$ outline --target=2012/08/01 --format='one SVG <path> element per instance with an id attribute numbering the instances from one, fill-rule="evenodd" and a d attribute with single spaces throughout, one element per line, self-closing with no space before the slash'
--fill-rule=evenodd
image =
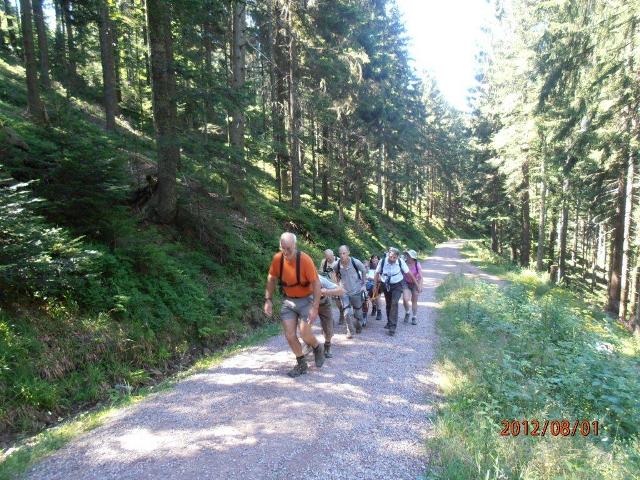
<path id="1" fill-rule="evenodd" d="M 512 420 L 503 419 L 500 423 L 504 426 L 500 432 L 500 436 L 544 436 L 548 434 L 552 436 L 561 436 L 565 437 L 579 434 L 585 437 L 590 435 L 599 436 L 599 421 L 578 420 L 558 419 L 540 421 L 536 419 Z"/>

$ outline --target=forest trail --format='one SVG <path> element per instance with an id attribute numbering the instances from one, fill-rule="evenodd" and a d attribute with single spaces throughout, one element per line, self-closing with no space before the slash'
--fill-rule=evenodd
<path id="1" fill-rule="evenodd" d="M 346 340 L 343 326 L 336 326 L 337 334 L 334 338 L 334 355 L 320 370 L 311 365 L 308 374 L 296 379 L 285 376 L 294 359 L 281 334 L 227 359 L 219 365 L 181 381 L 170 391 L 161 392 L 116 413 L 100 427 L 77 439 L 32 468 L 26 476 L 31 479 L 129 479 L 154 478 L 177 479 L 275 479 L 298 478 L 365 479 L 417 479 L 429 468 L 424 441 L 429 434 L 436 393 L 433 368 L 437 343 L 435 324 L 438 306 L 435 299 L 435 289 L 447 274 L 460 272 L 492 281 L 497 279 L 482 273 L 459 256 L 463 240 L 452 240 L 438 246 L 432 256 L 423 261 L 424 287 L 420 300 L 417 326 L 402 323 L 404 310 L 401 303 L 398 328 L 395 338 L 387 336 L 383 321 L 370 320 L 362 334 Z"/>

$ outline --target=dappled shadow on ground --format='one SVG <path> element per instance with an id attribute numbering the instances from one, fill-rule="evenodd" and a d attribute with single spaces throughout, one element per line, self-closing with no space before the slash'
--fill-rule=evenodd
<path id="1" fill-rule="evenodd" d="M 438 305 L 435 301 L 435 288 L 447 274 L 466 268 L 458 256 L 459 243 L 448 242 L 423 264 L 424 289 L 421 296 L 417 326 L 404 324 L 402 302 L 397 336 L 388 338 L 383 321 L 370 320 L 362 334 L 346 340 L 342 325 L 337 325 L 333 344 L 334 358 L 328 359 L 321 370 L 311 365 L 309 374 L 293 380 L 285 375 L 293 363 L 293 357 L 282 338 L 278 337 L 226 360 L 221 365 L 182 381 L 171 391 L 160 393 L 118 413 L 106 424 L 78 440 L 34 468 L 28 478 L 274 478 L 305 476 L 312 478 L 416 478 L 428 467 L 423 443 L 428 431 L 428 417 L 433 415 L 434 383 L 432 368 L 435 341 L 434 318 Z"/>

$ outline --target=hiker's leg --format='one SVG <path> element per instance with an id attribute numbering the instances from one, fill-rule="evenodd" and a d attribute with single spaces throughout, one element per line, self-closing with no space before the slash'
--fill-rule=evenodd
<path id="1" fill-rule="evenodd" d="M 302 347 L 301 346 L 296 333 L 297 329 L 297 325 L 298 321 L 296 316 L 296 318 L 292 318 L 282 319 L 282 323 L 284 331 L 285 337 L 292 351 L 297 358 L 303 355 Z"/>
<path id="2" fill-rule="evenodd" d="M 402 297 L 404 309 L 405 313 L 408 314 L 410 310 L 410 302 L 412 297 L 412 293 L 410 287 L 406 284 L 404 284 L 404 287 L 402 291 Z"/>
<path id="3" fill-rule="evenodd" d="M 387 322 L 388 324 L 390 321 L 391 306 L 392 296 L 392 292 L 385 289 L 384 293 L 385 299 L 385 306 L 386 310 Z"/>
<path id="4" fill-rule="evenodd" d="M 418 306 L 418 301 L 419 293 L 417 287 L 416 285 L 412 290 L 412 310 L 414 318 L 417 314 Z"/>
<path id="5" fill-rule="evenodd" d="M 403 291 L 402 285 L 403 284 L 399 283 L 391 287 L 391 299 L 390 318 L 390 330 L 394 332 L 397 326 L 398 316 L 398 303 Z"/>
<path id="6" fill-rule="evenodd" d="M 325 340 L 325 343 L 330 343 L 333 333 L 334 322 L 332 313 L 331 304 L 327 302 L 324 304 L 320 304 L 319 309 L 319 314 L 321 325 Z"/>
<path id="7" fill-rule="evenodd" d="M 317 347 L 319 342 L 315 336 L 312 332 L 312 325 L 306 322 L 306 318 L 300 322 L 300 329 L 301 335 L 304 341 L 313 348 Z"/>
<path id="8" fill-rule="evenodd" d="M 361 326 L 363 317 L 363 303 L 361 294 L 360 294 L 350 296 L 349 300 L 354 312 L 355 322 L 356 327 Z"/>
<path id="9" fill-rule="evenodd" d="M 350 301 L 350 297 L 346 294 L 343 298 L 344 316 L 344 320 L 346 324 L 347 334 L 348 339 L 355 333 L 354 318 L 354 311 Z"/>
<path id="10" fill-rule="evenodd" d="M 336 299 L 336 304 L 339 311 L 339 319 L 338 324 L 344 324 L 345 320 L 344 319 L 344 307 L 341 300 L 340 299 Z"/>

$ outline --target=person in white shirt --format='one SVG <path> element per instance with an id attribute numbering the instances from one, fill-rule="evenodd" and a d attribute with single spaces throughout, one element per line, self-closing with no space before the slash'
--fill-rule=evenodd
<path id="1" fill-rule="evenodd" d="M 419 283 L 409 269 L 405 261 L 399 259 L 400 251 L 396 248 L 392 247 L 379 263 L 376 269 L 374 281 L 381 281 L 382 283 L 386 304 L 387 324 L 384 328 L 388 328 L 389 335 L 394 336 L 396 331 L 398 316 L 398 304 L 399 300 L 402 295 L 404 286 L 404 275 L 411 279 L 415 285 Z"/>

